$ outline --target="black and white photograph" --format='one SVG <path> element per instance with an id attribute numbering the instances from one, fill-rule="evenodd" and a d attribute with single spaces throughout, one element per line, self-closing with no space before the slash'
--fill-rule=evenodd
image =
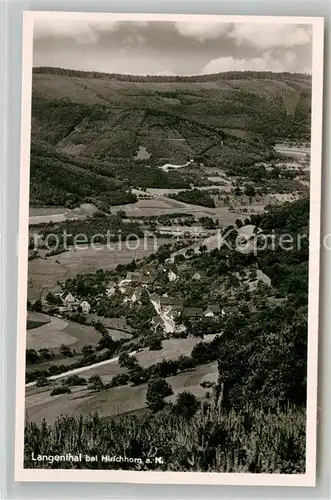
<path id="1" fill-rule="evenodd" d="M 317 401 L 317 370 L 323 57 L 323 20 L 319 18 L 33 12 L 24 14 L 19 260 L 16 442 L 16 477 L 24 481 L 101 481 L 112 482 L 314 486 L 315 482 Z"/>

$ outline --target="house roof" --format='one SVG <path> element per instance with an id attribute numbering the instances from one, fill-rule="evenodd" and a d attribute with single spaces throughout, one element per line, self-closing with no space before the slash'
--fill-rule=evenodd
<path id="1" fill-rule="evenodd" d="M 141 297 L 142 292 L 143 294 L 144 288 L 140 287 L 135 287 L 137 288 L 133 288 L 132 293 L 132 295 L 135 295 L 137 297 Z"/>
<path id="2" fill-rule="evenodd" d="M 151 275 L 147 275 L 140 272 L 128 272 L 127 275 L 127 279 L 134 283 L 138 283 L 147 284 L 152 282 L 153 281 L 153 277 Z"/>
<path id="3" fill-rule="evenodd" d="M 162 296 L 161 298 L 160 296 L 160 304 L 164 305 L 181 306 L 183 305 L 183 301 L 180 299 L 169 297 Z"/>
<path id="4" fill-rule="evenodd" d="M 149 295 L 150 299 L 150 300 L 155 301 L 161 300 L 160 299 L 160 297 L 155 293 L 153 293 Z"/>
<path id="5" fill-rule="evenodd" d="M 172 310 L 175 311 L 181 311 L 183 308 L 183 303 L 179 304 L 175 304 L 171 306 Z"/>
<path id="6" fill-rule="evenodd" d="M 137 283 L 148 284 L 152 282 L 153 282 L 153 277 L 148 275 L 145 275 L 141 276 L 137 276 L 132 278 L 132 282 Z"/>
<path id="7" fill-rule="evenodd" d="M 183 317 L 195 317 L 200 315 L 203 313 L 203 309 L 199 307 L 188 307 L 183 309 Z"/>
<path id="8" fill-rule="evenodd" d="M 68 297 L 70 296 L 71 297 L 75 300 L 76 300 L 73 294 L 70 292 L 64 291 L 66 292 L 63 292 L 60 296 L 61 299 L 64 300 Z"/>
<path id="9" fill-rule="evenodd" d="M 221 309 L 219 305 L 217 304 L 211 304 L 210 306 L 209 304 L 206 310 L 206 312 L 220 313 L 221 311 Z"/>
<path id="10" fill-rule="evenodd" d="M 159 316 L 160 315 L 156 316 L 152 318 L 152 322 L 153 326 L 163 325 L 163 321 L 161 317 Z"/>

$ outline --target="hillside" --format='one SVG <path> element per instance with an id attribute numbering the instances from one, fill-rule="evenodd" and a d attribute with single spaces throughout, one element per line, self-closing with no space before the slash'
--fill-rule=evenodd
<path id="1" fill-rule="evenodd" d="M 31 182 L 31 204 L 75 204 L 82 201 L 106 198 L 110 204 L 129 203 L 133 201 L 130 186 L 188 188 L 192 172 L 186 169 L 176 172 L 163 172 L 157 167 L 167 162 L 182 164 L 191 158 L 223 167 L 252 165 L 256 161 L 268 159 L 275 153 L 271 146 L 275 140 L 287 137 L 294 139 L 309 138 L 311 79 L 305 75 L 241 72 L 191 77 L 137 77 L 129 75 L 109 75 L 51 68 L 35 68 L 33 76 Z M 203 179 L 203 172 L 195 173 Z"/>

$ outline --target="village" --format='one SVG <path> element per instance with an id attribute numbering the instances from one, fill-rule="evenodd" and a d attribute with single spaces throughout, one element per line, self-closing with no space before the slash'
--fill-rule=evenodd
<path id="1" fill-rule="evenodd" d="M 186 320 L 202 318 L 212 318 L 226 315 L 225 309 L 220 307 L 218 303 L 209 303 L 206 308 L 198 307 L 185 307 L 183 299 L 172 297 L 166 293 L 161 295 L 155 292 L 151 292 L 150 288 L 155 289 L 155 276 L 151 273 L 138 272 L 128 272 L 125 278 L 117 282 L 111 281 L 107 283 L 106 292 L 107 301 L 111 304 L 113 297 L 119 297 L 122 304 L 130 308 L 133 304 L 142 305 L 142 296 L 148 297 L 154 309 L 154 315 L 151 321 L 151 329 L 155 332 L 164 335 L 165 338 L 182 334 L 186 329 L 185 325 L 180 320 Z M 59 304 L 54 314 L 59 317 L 64 317 L 71 313 L 79 313 L 87 317 L 93 312 L 97 305 L 98 301 L 104 299 L 102 296 L 96 297 L 93 301 L 94 306 L 86 299 L 81 300 L 68 290 L 61 293 L 54 294 Z M 169 283 L 173 283 L 177 281 L 179 277 L 174 270 L 174 265 L 170 266 L 163 266 L 162 270 Z M 191 277 L 194 281 L 198 282 L 202 276 L 197 272 Z M 46 299 L 43 307 L 46 312 L 50 309 Z"/>

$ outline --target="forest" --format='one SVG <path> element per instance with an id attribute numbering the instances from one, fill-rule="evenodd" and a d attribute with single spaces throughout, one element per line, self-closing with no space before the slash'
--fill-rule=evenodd
<path id="1" fill-rule="evenodd" d="M 278 79 L 282 80 L 297 79 L 298 81 L 311 82 L 311 75 L 299 73 L 280 72 L 275 73 L 270 71 L 230 71 L 226 72 L 202 75 L 184 76 L 179 76 L 135 75 L 97 72 L 91 72 L 79 70 L 75 70 L 53 67 L 35 67 L 33 70 L 34 74 L 42 73 L 42 74 L 67 76 L 85 78 L 90 78 L 125 81 L 140 82 L 175 82 L 179 81 L 190 82 L 201 82 L 219 80 L 259 79 Z"/>
<path id="2" fill-rule="evenodd" d="M 185 203 L 198 205 L 208 207 L 216 207 L 213 198 L 207 193 L 198 189 L 190 189 L 192 190 L 181 191 L 176 194 L 171 195 L 172 198 Z"/>
<path id="3" fill-rule="evenodd" d="M 34 206 L 61 206 L 73 207 L 85 202 L 112 205 L 130 204 L 137 200 L 131 188 L 169 188 L 188 189 L 193 180 L 196 186 L 207 183 L 200 163 L 221 168 L 233 175 L 240 169 L 277 158 L 273 146 L 276 140 L 309 140 L 310 126 L 311 79 L 308 75 L 260 72 L 235 72 L 187 77 L 157 77 L 92 73 L 54 68 L 34 68 L 33 75 L 30 203 Z M 195 165 L 187 169 L 166 172 L 158 168 L 167 163 L 182 164 L 190 159 L 195 159 Z M 148 151 L 148 159 L 138 160 L 135 155 L 141 145 Z"/>

